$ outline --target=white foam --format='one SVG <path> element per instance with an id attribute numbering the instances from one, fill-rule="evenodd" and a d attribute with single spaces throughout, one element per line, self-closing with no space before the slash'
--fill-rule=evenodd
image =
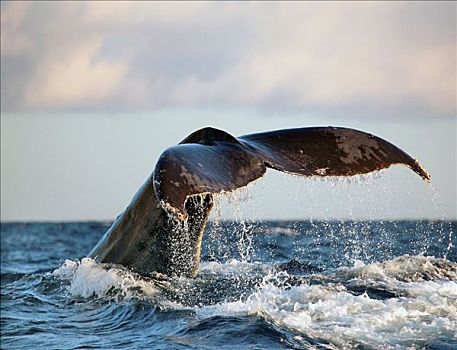
<path id="1" fill-rule="evenodd" d="M 241 261 L 236 259 L 232 259 L 224 263 L 212 261 L 213 262 L 203 262 L 200 267 L 200 274 L 213 274 L 222 275 L 241 274 L 245 274 L 262 270 L 266 272 L 270 267 L 266 265 L 262 264 L 258 262 L 253 262 Z"/>
<path id="2" fill-rule="evenodd" d="M 189 307 L 204 318 L 216 315 L 240 316 L 253 315 L 261 317 L 277 326 L 297 333 L 295 340 L 310 338 L 330 343 L 329 347 L 342 348 L 361 347 L 391 349 L 402 347 L 417 347 L 440 338 L 457 340 L 457 264 L 448 261 L 419 256 L 404 256 L 386 262 L 370 264 L 356 261 L 353 268 L 342 268 L 324 277 L 322 285 L 310 285 L 305 283 L 293 286 L 286 284 L 290 277 L 286 272 L 274 272 L 266 265 L 242 262 L 235 260 L 224 263 L 208 262 L 202 264 L 201 276 L 236 274 L 246 276 L 252 273 L 265 275 L 261 284 L 247 297 L 242 296 L 236 302 L 223 302 L 215 305 Z M 54 276 L 68 283 L 67 290 L 73 296 L 86 298 L 95 297 L 123 298 L 138 297 L 137 289 L 141 289 L 142 295 L 154 296 L 155 304 L 162 308 L 177 309 L 189 308 L 171 300 L 166 300 L 154 283 L 120 267 L 104 265 L 87 258 L 80 261 L 68 260 L 53 272 Z M 350 285 L 393 291 L 401 290 L 400 296 L 382 299 L 371 298 L 367 293 L 355 295 L 348 289 Z M 193 283 L 193 279 L 187 279 L 185 283 Z M 175 287 L 179 287 L 179 280 L 175 280 Z"/>
<path id="3" fill-rule="evenodd" d="M 68 292 L 73 296 L 86 298 L 95 296 L 102 297 L 113 294 L 115 298 L 129 298 L 135 295 L 135 292 L 139 290 L 145 295 L 151 296 L 157 294 L 157 289 L 152 282 L 150 282 L 133 273 L 121 268 L 113 267 L 106 268 L 105 264 L 100 264 L 89 258 L 85 258 L 80 261 L 66 260 L 63 265 L 54 271 L 53 275 L 62 280 L 69 281 Z"/>
<path id="4" fill-rule="evenodd" d="M 270 275 L 266 277 L 261 287 L 244 300 L 205 307 L 198 311 L 203 316 L 218 314 L 236 316 L 257 315 L 277 325 L 308 336 L 325 341 L 339 348 L 348 348 L 360 346 L 366 346 L 370 348 L 386 348 L 409 347 L 442 337 L 457 339 L 457 280 L 441 279 L 432 281 L 421 280 L 412 282 L 400 282 L 407 292 L 407 296 L 390 298 L 381 300 L 371 298 L 365 293 L 361 295 L 353 295 L 341 284 L 332 283 L 325 285 L 303 285 L 286 288 L 279 287 L 275 281 L 279 276 Z M 416 266 L 417 259 L 412 258 L 402 261 L 397 259 L 385 264 L 372 264 L 351 269 L 354 276 L 362 276 L 372 278 L 387 278 L 386 283 L 391 283 L 394 278 L 387 275 L 399 272 L 401 266 Z M 452 264 L 451 269 L 455 268 L 456 264 Z M 425 264 L 426 260 L 418 260 Z"/>
<path id="5" fill-rule="evenodd" d="M 353 279 L 357 279 L 364 283 L 369 283 L 373 282 L 382 283 L 391 287 L 399 287 L 408 282 L 417 282 L 440 279 L 457 280 L 457 263 L 453 263 L 443 259 L 438 259 L 428 256 L 411 256 L 405 255 L 380 263 L 364 264 L 361 260 L 356 260 L 353 268 L 341 268 L 336 271 L 335 275 L 348 280 Z"/>

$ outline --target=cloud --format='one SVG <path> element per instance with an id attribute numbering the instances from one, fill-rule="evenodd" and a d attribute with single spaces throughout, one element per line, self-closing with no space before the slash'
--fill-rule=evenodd
<path id="1" fill-rule="evenodd" d="M 36 3 L 2 2 L 2 111 L 52 111 L 82 109 L 97 110 L 145 110 L 170 106 L 192 106 L 245 107 L 291 111 L 324 110 L 334 113 L 371 112 L 402 114 L 406 111 L 438 117 L 456 117 L 456 8 L 455 2 L 393 3 L 216 3 L 212 2 L 186 3 L 114 2 Z"/>
<path id="2" fill-rule="evenodd" d="M 27 54 L 31 47 L 30 38 L 24 33 L 20 33 L 20 26 L 24 19 L 25 14 L 29 5 L 24 2 L 12 2 L 7 5 L 2 6 L 1 17 L 1 52 L 2 56 L 13 56 Z"/>
<path id="3" fill-rule="evenodd" d="M 26 106 L 32 108 L 36 107 L 43 108 L 78 107 L 82 102 L 89 107 L 112 97 L 120 88 L 127 71 L 127 65 L 123 62 L 110 62 L 106 60 L 98 61 L 96 56 L 101 46 L 100 40 L 92 40 L 78 47 L 78 51 L 62 54 L 58 57 L 51 55 L 44 57 L 34 79 L 28 84 L 25 92 L 24 101 Z"/>

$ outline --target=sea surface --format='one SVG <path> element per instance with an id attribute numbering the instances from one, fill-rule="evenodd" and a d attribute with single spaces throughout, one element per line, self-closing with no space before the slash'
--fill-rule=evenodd
<path id="1" fill-rule="evenodd" d="M 99 264 L 84 257 L 108 228 L 110 223 L 92 222 L 70 223 L 2 223 L 1 228 L 1 349 L 345 349 L 457 349 L 457 223 L 442 221 L 356 221 L 250 222 L 215 221 L 209 223 L 204 238 L 201 270 L 196 278 L 149 278 L 140 276 L 119 266 Z"/>

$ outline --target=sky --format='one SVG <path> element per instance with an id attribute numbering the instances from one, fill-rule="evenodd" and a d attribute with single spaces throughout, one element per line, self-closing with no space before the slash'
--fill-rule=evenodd
<path id="1" fill-rule="evenodd" d="M 346 183 L 295 178 L 270 171 L 239 198 L 221 199 L 222 217 L 241 216 L 278 219 L 337 218 L 457 218 L 456 21 L 456 2 L 448 2 L 65 2 L 35 2 L 3 1 L 1 5 L 1 221 L 58 220 L 111 220 L 128 204 L 136 190 L 152 171 L 159 154 L 195 130 L 205 126 L 219 127 L 234 135 L 284 128 L 323 125 L 345 126 L 371 132 L 392 142 L 419 160 L 433 176 L 429 186 L 407 169 L 396 168 Z"/>

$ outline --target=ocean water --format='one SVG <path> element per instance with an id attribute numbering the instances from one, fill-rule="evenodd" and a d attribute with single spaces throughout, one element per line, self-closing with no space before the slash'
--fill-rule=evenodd
<path id="1" fill-rule="evenodd" d="M 326 222 L 240 222 L 216 221 L 209 224 L 204 237 L 201 269 L 196 279 L 178 278 L 154 279 L 140 276 L 119 266 L 99 264 L 85 257 L 110 224 L 95 222 L 69 223 L 3 223 L 1 227 L 1 349 L 120 349 L 124 348 L 155 349 L 457 349 L 457 222 L 406 221 L 366 222 L 362 221 Z"/>

